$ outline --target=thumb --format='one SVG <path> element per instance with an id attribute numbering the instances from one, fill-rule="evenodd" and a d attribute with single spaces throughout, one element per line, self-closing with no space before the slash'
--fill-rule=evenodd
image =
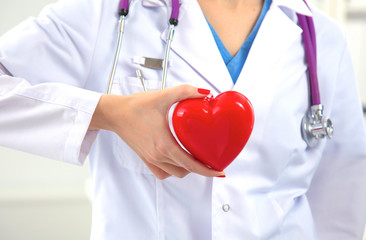
<path id="1" fill-rule="evenodd" d="M 178 86 L 172 88 L 166 89 L 166 95 L 165 95 L 167 102 L 170 102 L 170 104 L 175 104 L 173 103 L 178 102 L 186 99 L 195 98 L 201 98 L 206 96 L 210 94 L 210 90 L 206 89 L 197 88 L 193 86 L 186 84 Z"/>

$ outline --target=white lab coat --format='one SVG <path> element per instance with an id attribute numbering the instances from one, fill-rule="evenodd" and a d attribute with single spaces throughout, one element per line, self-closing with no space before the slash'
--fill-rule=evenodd
<path id="1" fill-rule="evenodd" d="M 162 181 L 157 180 L 132 150 L 113 133 L 105 131 L 87 131 L 90 120 L 101 93 L 106 91 L 116 45 L 118 0 L 80 0 L 59 2 L 46 8 L 38 19 L 29 19 L 0 38 L 0 61 L 13 76 L 0 76 L 0 144 L 6 146 L 81 165 L 89 151 L 93 193 L 93 215 L 91 239 L 138 239 L 197 240 L 274 239 L 297 240 L 322 239 L 360 239 L 366 219 L 366 134 L 349 52 L 344 35 L 336 24 L 314 9 L 314 15 L 318 40 L 318 67 L 322 102 L 325 106 L 325 114 L 330 116 L 334 123 L 335 131 L 333 140 L 322 140 L 315 148 L 307 148 L 300 134 L 300 122 L 309 106 L 308 88 L 301 33 L 295 13 L 312 14 L 301 0 L 274 0 L 262 24 L 237 83 L 233 84 L 215 43 L 206 21 L 196 0 L 181 0 L 180 19 L 173 41 L 167 87 L 188 83 L 198 87 L 211 89 L 214 94 L 233 89 L 246 95 L 252 102 L 255 112 L 255 123 L 252 135 L 244 150 L 226 170 L 226 178 L 207 178 L 192 174 L 183 179 L 172 177 Z M 164 49 L 170 1 L 152 0 L 134 0 L 128 17 L 122 50 L 112 94 L 130 94 L 144 90 L 134 71 L 140 67 L 150 90 L 159 89 L 162 71 L 145 68 L 136 63 L 140 57 L 162 58 Z"/>

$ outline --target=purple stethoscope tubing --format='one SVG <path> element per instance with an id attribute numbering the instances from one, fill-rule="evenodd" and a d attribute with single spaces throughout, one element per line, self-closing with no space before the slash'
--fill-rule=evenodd
<path id="1" fill-rule="evenodd" d="M 297 14 L 299 24 L 303 31 L 302 35 L 304 44 L 305 54 L 307 60 L 309 75 L 309 80 L 311 95 L 311 106 L 317 105 L 321 105 L 321 103 L 319 87 L 317 71 L 317 54 L 316 39 L 316 35 L 313 18 L 311 17 L 300 14 Z M 306 0 L 304 0 L 304 4 L 305 3 L 309 9 L 310 8 Z"/>
<path id="2" fill-rule="evenodd" d="M 303 31 L 302 36 L 303 34 L 303 40 L 306 58 L 307 60 L 309 75 L 309 80 L 311 95 L 311 105 L 320 105 L 321 103 L 319 88 L 317 72 L 317 66 L 316 45 L 316 41 L 314 23 L 312 17 L 305 16 L 298 13 L 299 24 Z"/>
<path id="3" fill-rule="evenodd" d="M 179 0 L 172 0 L 172 6 L 171 19 L 173 19 L 178 20 L 179 14 Z"/>
<path id="4" fill-rule="evenodd" d="M 129 0 L 121 0 L 120 2 L 119 11 L 120 9 L 120 14 L 122 15 L 121 13 L 123 12 L 127 12 L 126 14 L 126 16 L 128 12 L 129 6 Z"/>

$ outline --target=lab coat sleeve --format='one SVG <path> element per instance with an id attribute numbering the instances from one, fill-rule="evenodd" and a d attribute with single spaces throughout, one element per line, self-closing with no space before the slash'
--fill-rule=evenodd
<path id="1" fill-rule="evenodd" d="M 88 131 L 91 118 L 101 94 L 83 89 L 87 82 L 97 38 L 102 0 L 80 0 L 76 1 L 63 0 L 49 6 L 43 10 L 38 18 L 30 18 L 11 30 L 0 38 L 0 62 L 9 73 L 0 75 L 0 145 L 62 161 L 78 164 L 82 164 L 96 136 L 96 132 Z"/>
<path id="2" fill-rule="evenodd" d="M 81 89 L 63 84 L 56 83 L 40 84 L 33 86 L 23 79 L 9 76 L 10 75 L 0 75 L 0 84 L 1 88 L 0 93 L 0 145 L 54 159 L 81 165 L 85 159 L 96 136 L 97 131 L 87 131 L 95 108 L 100 98 L 100 94 L 90 91 Z"/>
<path id="3" fill-rule="evenodd" d="M 331 113 L 330 114 L 334 127 L 334 136 L 331 140 L 327 141 L 326 147 L 318 169 L 314 177 L 310 188 L 307 194 L 314 218 L 316 227 L 320 240 L 345 240 L 360 240 L 364 231 L 366 216 L 366 134 L 362 112 L 361 100 L 360 101 L 350 55 L 349 48 L 345 45 L 344 51 L 340 60 Z"/>

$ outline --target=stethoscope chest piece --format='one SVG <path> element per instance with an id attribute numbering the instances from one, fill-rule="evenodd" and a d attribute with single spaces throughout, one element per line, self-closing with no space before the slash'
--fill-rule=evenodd
<path id="1" fill-rule="evenodd" d="M 303 117 L 301 127 L 302 125 L 302 136 L 305 141 L 309 147 L 314 147 L 317 143 L 320 138 L 328 137 L 328 139 L 332 138 L 334 131 L 332 121 L 327 117 L 323 117 L 323 105 L 313 105 L 305 116 Z"/>

